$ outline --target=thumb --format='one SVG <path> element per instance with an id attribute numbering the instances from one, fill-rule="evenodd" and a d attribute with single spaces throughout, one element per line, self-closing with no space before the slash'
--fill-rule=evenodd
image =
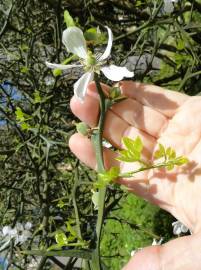
<path id="1" fill-rule="evenodd" d="M 198 233 L 193 235 L 189 236 L 182 237 L 171 241 L 161 246 L 153 246 L 145 248 L 135 254 L 129 262 L 123 269 L 124 270 L 171 270 L 201 270 L 201 234 Z"/>

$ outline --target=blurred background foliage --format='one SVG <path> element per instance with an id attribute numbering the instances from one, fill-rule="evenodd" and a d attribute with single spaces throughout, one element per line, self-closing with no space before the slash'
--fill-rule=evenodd
<path id="1" fill-rule="evenodd" d="M 135 73 L 134 80 L 156 84 L 163 87 L 193 95 L 199 95 L 201 83 L 201 12 L 201 0 L 190 1 L 184 0 L 169 4 L 169 10 L 165 5 L 165 0 L 152 1 L 146 0 L 42 0 L 2 0 L 0 4 L 0 216 L 1 228 L 8 224 L 14 227 L 19 222 L 24 223 L 28 221 L 32 222 L 32 238 L 21 244 L 15 244 L 13 239 L 3 248 L 4 239 L 1 232 L 1 256 L 7 256 L 9 263 L 9 269 L 81 269 L 75 253 L 70 260 L 59 261 L 57 251 L 49 258 L 23 255 L 22 250 L 46 249 L 55 243 L 55 235 L 58 236 L 58 232 L 63 232 L 61 249 L 65 251 L 74 250 L 77 243 L 81 243 L 81 247 L 92 249 L 95 243 L 95 226 L 97 213 L 91 201 L 91 187 L 96 178 L 96 174 L 77 161 L 68 148 L 68 139 L 75 131 L 75 122 L 78 121 L 72 114 L 69 107 L 70 99 L 73 94 L 73 85 L 80 71 L 75 70 L 54 73 L 46 67 L 45 60 L 60 63 L 69 57 L 61 41 L 62 31 L 66 28 L 63 17 L 64 10 L 68 10 L 78 25 L 85 31 L 90 28 L 100 27 L 103 32 L 105 24 L 112 29 L 114 36 L 113 50 L 109 61 L 126 66 Z M 171 224 L 173 219 L 170 215 L 114 185 L 108 187 L 105 206 L 104 225 L 101 247 L 102 259 L 106 269 L 119 270 L 130 257 L 131 251 L 151 244 L 154 238 L 158 240 L 162 237 L 167 241 L 173 237 Z M 98 46 L 102 52 L 105 45 Z M 66 244 L 64 236 L 68 238 Z M 71 225 L 66 227 L 66 222 Z"/>

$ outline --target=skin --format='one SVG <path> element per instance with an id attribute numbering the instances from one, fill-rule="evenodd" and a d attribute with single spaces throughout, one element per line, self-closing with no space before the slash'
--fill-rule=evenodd
<path id="1" fill-rule="evenodd" d="M 126 186 L 128 190 L 169 212 L 188 227 L 193 233 L 192 235 L 178 238 L 160 246 L 153 246 L 145 248 L 141 251 L 137 252 L 123 269 L 124 270 L 201 270 L 201 264 L 201 163 L 201 97 L 190 97 L 186 95 L 172 91 L 166 90 L 153 85 L 148 85 L 127 81 L 122 81 L 119 85 L 123 95 L 128 98 L 123 101 L 115 105 L 107 112 L 104 130 L 104 137 L 118 149 L 122 149 L 121 137 L 126 136 L 133 138 L 140 136 L 144 144 L 143 157 L 144 160 L 152 160 L 153 152 L 157 149 L 158 143 L 162 143 L 166 147 L 170 146 L 175 149 L 177 155 L 185 155 L 189 160 L 188 164 L 170 171 L 163 169 L 150 171 L 136 174 L 135 177 L 127 179 L 119 179 L 118 182 Z M 74 96 L 70 104 L 73 113 L 82 121 L 93 127 L 97 125 L 99 110 L 99 100 L 95 85 L 96 84 L 92 83 L 88 86 L 88 91 L 84 103 L 80 103 Z M 83 162 L 88 166 L 94 169 L 96 168 L 96 163 L 95 156 L 91 142 L 88 138 L 76 133 L 70 138 L 69 145 L 73 153 Z M 104 158 L 106 167 L 115 166 L 120 166 L 122 172 L 130 171 L 137 168 L 135 164 L 119 162 L 115 160 L 116 153 L 108 149 L 104 149 Z M 103 85 L 102 86 L 106 95 L 109 90 L 109 86 Z"/>

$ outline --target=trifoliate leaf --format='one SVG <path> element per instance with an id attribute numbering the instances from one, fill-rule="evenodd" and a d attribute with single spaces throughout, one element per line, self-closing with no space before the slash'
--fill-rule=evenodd
<path id="1" fill-rule="evenodd" d="M 66 10 L 64 12 L 64 20 L 66 24 L 67 27 L 70 27 L 75 26 L 75 23 L 69 12 Z"/>
<path id="2" fill-rule="evenodd" d="M 138 137 L 134 140 L 131 139 L 127 137 L 124 137 L 122 140 L 122 141 L 124 145 L 127 149 L 121 150 L 119 152 L 119 157 L 115 159 L 126 162 L 133 162 L 140 161 L 142 149 L 143 149 L 143 145 L 141 140 L 140 137 Z"/>
<path id="3" fill-rule="evenodd" d="M 130 152 L 136 152 L 141 153 L 142 149 L 143 149 L 143 145 L 141 140 L 139 136 L 134 140 L 133 140 L 127 137 L 125 137 L 122 139 L 123 143 Z"/>

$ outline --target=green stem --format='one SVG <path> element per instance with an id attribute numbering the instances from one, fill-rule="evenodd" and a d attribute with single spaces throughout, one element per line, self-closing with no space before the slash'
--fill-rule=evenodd
<path id="1" fill-rule="evenodd" d="M 147 170 L 154 169 L 158 168 L 167 167 L 167 166 L 173 164 L 170 162 L 168 163 L 160 163 L 158 164 L 145 167 L 143 167 L 139 169 L 133 171 L 120 174 L 119 173 L 119 177 L 130 178 L 128 177 L 133 177 L 134 175 L 135 174 L 139 172 L 141 172 Z"/>
<path id="2" fill-rule="evenodd" d="M 102 140 L 103 132 L 105 115 L 106 109 L 107 109 L 105 105 L 105 97 L 99 81 L 98 76 L 96 73 L 94 79 L 95 80 L 96 86 L 100 99 L 100 116 L 97 130 L 95 130 L 92 136 L 92 140 L 96 154 L 97 168 L 98 173 L 105 172 L 103 155 Z M 93 270 L 101 270 L 100 253 L 100 242 L 102 227 L 104 211 L 104 206 L 106 190 L 106 187 L 99 189 L 98 206 L 99 206 L 98 211 L 98 215 L 96 227 L 96 248 L 93 255 L 92 262 Z"/>

